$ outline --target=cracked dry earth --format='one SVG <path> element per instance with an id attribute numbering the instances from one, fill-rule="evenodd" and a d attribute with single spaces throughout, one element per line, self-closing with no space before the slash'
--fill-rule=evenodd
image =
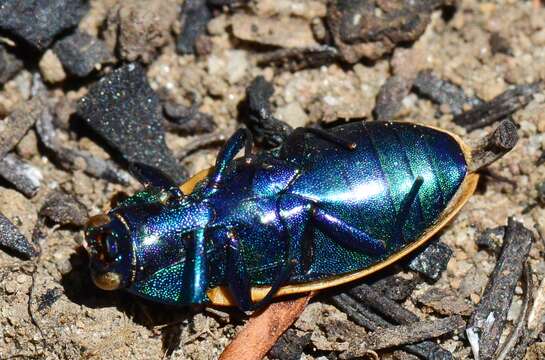
<path id="1" fill-rule="evenodd" d="M 202 101 L 199 110 L 212 115 L 218 126 L 216 131 L 228 137 L 238 125 L 238 106 L 245 96 L 245 89 L 256 76 L 262 75 L 273 83 L 275 92 L 271 100 L 275 116 L 294 127 L 341 118 L 370 118 L 380 87 L 391 74 L 413 74 L 422 69 L 431 69 L 441 78 L 461 86 L 469 94 L 488 101 L 511 86 L 545 79 L 545 7 L 529 1 L 500 0 L 492 2 L 463 0 L 450 18 L 436 10 L 422 36 L 412 44 L 394 49 L 393 54 L 372 62 L 360 62 L 350 66 L 338 63 L 292 72 L 255 65 L 252 47 L 233 36 L 231 23 L 234 13 L 219 13 L 208 25 L 209 54 L 205 56 L 180 55 L 176 52 L 172 33 L 157 49 L 157 54 L 147 59 L 147 76 L 152 88 L 181 103 L 187 103 L 188 94 L 195 94 Z M 84 235 L 80 227 L 47 224 L 40 244 L 41 256 L 25 262 L 0 250 L 0 358 L 95 359 L 217 359 L 245 322 L 244 314 L 224 309 L 194 309 L 167 307 L 146 302 L 124 293 L 98 291 L 90 281 L 85 257 L 79 249 Z M 538 186 L 545 181 L 545 165 L 535 166 L 545 146 L 545 94 L 536 94 L 527 107 L 512 115 L 518 125 L 520 139 L 515 149 L 491 167 L 493 173 L 509 180 L 503 181 L 490 177 L 483 178 L 478 190 L 451 224 L 439 236 L 454 252 L 446 270 L 435 284 L 421 282 L 402 305 L 425 320 L 458 313 L 467 319 L 480 298 L 495 263 L 495 255 L 476 246 L 476 240 L 484 230 L 506 224 L 508 216 L 514 216 L 538 235 L 530 251 L 529 261 L 536 293 L 544 290 L 545 258 L 545 206 Z M 124 186 L 91 177 L 81 170 L 65 171 L 50 161 L 32 128 L 16 146 L 16 152 L 40 171 L 43 177 L 40 191 L 29 200 L 6 183 L 0 183 L 0 210 L 30 239 L 41 207 L 50 190 L 60 189 L 77 197 L 93 215 L 101 212 L 115 193 L 121 190 L 132 192 L 140 188 L 136 181 Z M 291 329 L 299 335 L 310 334 L 310 342 L 300 359 L 335 359 L 363 329 L 350 321 L 344 313 L 328 303 L 326 294 L 314 299 Z M 452 122 L 452 115 L 438 110 L 438 106 L 412 93 L 405 97 L 395 120 L 414 121 L 447 129 L 472 142 L 484 136 L 492 127 L 468 132 Z M 23 69 L 0 90 L 0 108 L 5 116 L 29 99 L 38 69 Z M 115 0 L 95 0 L 79 27 L 98 36 Z M 47 85 L 48 96 L 56 102 L 72 104 L 87 92 L 88 81 L 74 80 L 69 86 Z M 66 146 L 87 151 L 102 159 L 111 157 L 94 136 L 68 134 L 62 139 Z M 217 146 L 192 153 L 182 162 L 191 174 L 214 163 Z M 468 342 L 460 335 L 442 337 L 437 341 L 457 359 L 471 359 L 472 355 Z M 198 137 L 166 132 L 167 146 L 175 152 Z M 525 354 L 528 360 L 545 359 L 545 337 L 543 332 Z M 490 43 L 492 33 L 499 33 L 509 43 L 511 54 L 493 52 Z M 520 311 L 522 289 L 518 288 L 508 318 L 511 325 Z M 286 17 L 308 24 L 313 20 L 288 11 Z M 400 358 L 394 349 L 379 353 L 384 360 Z M 318 17 L 323 1 L 303 1 L 316 5 Z M 533 326 L 542 329 L 544 318 L 537 318 Z M 429 300 L 437 290 L 444 299 Z M 415 274 L 404 271 L 400 276 L 411 279 Z"/>

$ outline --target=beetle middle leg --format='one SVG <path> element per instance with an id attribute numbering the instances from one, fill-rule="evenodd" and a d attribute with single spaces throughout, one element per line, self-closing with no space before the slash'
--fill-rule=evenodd
<path id="1" fill-rule="evenodd" d="M 234 231 L 229 229 L 223 229 L 218 233 L 216 233 L 216 237 L 222 237 L 226 247 L 225 272 L 225 276 L 230 292 L 239 308 L 244 311 L 254 310 L 263 306 L 269 303 L 277 292 L 289 279 L 295 262 L 289 258 L 280 265 L 270 289 L 264 298 L 255 303 L 252 301 L 251 292 L 252 286 L 250 282 L 246 266 L 246 262 L 242 254 L 240 241 Z"/>

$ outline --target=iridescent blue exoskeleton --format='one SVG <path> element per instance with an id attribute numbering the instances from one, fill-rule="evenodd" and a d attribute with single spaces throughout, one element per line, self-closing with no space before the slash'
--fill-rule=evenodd
<path id="1" fill-rule="evenodd" d="M 243 309 L 253 309 L 271 300 L 274 295 L 300 292 L 327 287 L 357 278 L 367 269 L 377 269 L 419 245 L 452 217 L 474 189 L 475 181 L 468 181 L 468 151 L 459 138 L 442 130 L 408 123 L 373 123 L 348 123 L 326 131 L 300 128 L 295 130 L 279 149 L 254 156 L 250 136 L 246 130 L 239 130 L 231 137 L 218 155 L 215 167 L 197 183 L 192 192 L 184 195 L 178 186 L 157 170 L 140 165 L 134 171 L 145 185 L 145 189 L 122 201 L 107 214 L 91 218 L 86 233 L 86 246 L 91 256 L 91 273 L 96 284 L 103 289 L 125 288 L 136 294 L 158 302 L 181 305 L 215 303 L 234 304 Z M 230 300 L 219 300 L 218 289 Z M 235 158 L 243 148 L 244 156 Z"/>

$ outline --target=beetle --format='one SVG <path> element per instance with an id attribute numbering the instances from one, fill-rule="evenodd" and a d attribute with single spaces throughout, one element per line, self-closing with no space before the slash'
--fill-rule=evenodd
<path id="1" fill-rule="evenodd" d="M 471 150 L 457 135 L 434 127 L 402 122 L 357 122 L 340 125 L 327 131 L 310 128 L 296 128 L 279 148 L 253 155 L 251 134 L 245 129 L 237 130 L 220 151 L 213 168 L 200 172 L 180 187 L 158 170 L 141 164 L 133 165 L 133 172 L 144 185 L 144 189 L 121 201 L 106 214 L 94 216 L 88 221 L 84 246 L 90 255 L 90 271 L 94 282 L 99 288 L 110 290 L 123 288 L 134 294 L 160 303 L 181 305 L 198 304 L 233 305 L 243 310 L 253 310 L 270 302 L 274 297 L 320 290 L 356 280 L 385 267 L 421 246 L 451 220 L 475 191 L 479 175 L 470 170 Z M 242 149 L 245 155 L 236 157 Z"/>

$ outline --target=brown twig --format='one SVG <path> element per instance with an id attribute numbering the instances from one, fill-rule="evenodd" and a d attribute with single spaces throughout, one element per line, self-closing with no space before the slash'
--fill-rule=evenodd
<path id="1" fill-rule="evenodd" d="M 296 299 L 277 302 L 272 304 L 260 314 L 250 319 L 241 331 L 237 335 L 235 339 L 231 342 L 220 356 L 219 360 L 259 360 L 263 358 L 278 339 L 300 315 L 313 295 L 313 292 L 307 295 Z"/>

